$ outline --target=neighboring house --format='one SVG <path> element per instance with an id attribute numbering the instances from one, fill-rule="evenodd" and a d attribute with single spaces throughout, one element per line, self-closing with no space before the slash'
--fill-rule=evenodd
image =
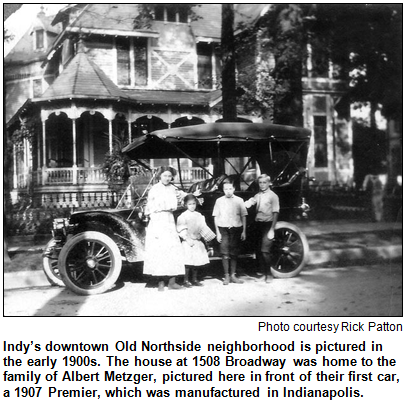
<path id="1" fill-rule="evenodd" d="M 123 135 L 128 143 L 146 131 L 211 122 L 221 119 L 221 91 L 218 87 L 221 72 L 219 49 L 221 30 L 221 4 L 204 4 L 192 7 L 197 19 L 191 19 L 187 5 L 156 4 L 154 19 L 148 28 L 134 29 L 134 19 L 139 14 L 137 4 L 73 4 L 62 9 L 53 20 L 51 28 L 39 17 L 27 37 L 25 47 L 34 49 L 44 41 L 40 59 L 30 52 L 16 64 L 22 75 L 26 64 L 37 67 L 38 76 L 30 76 L 30 92 L 25 88 L 15 93 L 7 86 L 7 128 L 10 135 L 20 126 L 20 117 L 37 117 L 37 129 L 30 148 L 26 141 L 25 148 L 14 155 L 14 190 L 24 189 L 33 181 L 34 206 L 60 207 L 65 206 L 87 207 L 108 205 L 109 197 L 108 189 L 101 167 L 106 153 L 112 150 L 116 135 Z M 341 94 L 333 80 L 313 78 L 304 77 L 304 126 L 315 129 L 316 141 L 312 140 L 309 158 L 310 173 L 320 180 L 335 181 L 339 180 L 350 181 L 352 167 L 351 156 L 341 159 L 337 151 L 337 134 L 341 131 L 351 142 L 347 122 L 337 118 L 334 108 Z M 183 179 L 204 179 L 205 172 L 186 159 L 181 164 Z M 261 122 L 261 117 L 240 113 L 240 119 Z M 5 60 L 6 75 L 13 69 L 11 53 Z M 60 34 L 55 38 L 58 24 L 63 25 Z M 150 165 L 159 166 L 163 161 L 155 160 Z M 18 94 L 20 99 L 13 103 L 13 94 Z M 14 53 L 25 52 L 17 46 Z M 39 33 L 43 26 L 44 37 Z"/>
<path id="2" fill-rule="evenodd" d="M 353 165 L 352 148 L 353 139 L 352 132 L 352 123 L 349 104 L 345 97 L 347 92 L 346 81 L 335 79 L 333 73 L 333 65 L 326 68 L 324 72 L 314 72 L 312 64 L 312 59 L 310 55 L 306 69 L 307 75 L 302 78 L 303 94 L 304 126 L 312 129 L 313 136 L 311 138 L 309 147 L 308 160 L 309 175 L 315 178 L 318 183 L 330 185 L 339 184 L 349 186 L 353 186 L 354 163 Z"/>
<path id="3" fill-rule="evenodd" d="M 49 84 L 53 82 L 55 78 L 55 69 L 51 66 L 42 66 L 52 45 L 61 30 L 59 25 L 51 25 L 54 16 L 46 16 L 42 10 L 38 14 L 31 26 L 5 58 L 4 63 L 5 99 L 6 108 L 5 111 L 5 122 L 9 123 L 10 119 L 14 116 L 25 103 L 27 99 L 31 99 L 36 97 L 40 97 Z"/>

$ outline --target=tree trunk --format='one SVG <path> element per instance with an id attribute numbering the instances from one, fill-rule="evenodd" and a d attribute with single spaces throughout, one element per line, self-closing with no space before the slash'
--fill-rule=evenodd
<path id="1" fill-rule="evenodd" d="M 290 4 L 277 6 L 278 17 L 277 15 L 277 34 L 275 40 L 275 79 L 276 85 L 274 121 L 277 124 L 299 126 L 303 126 L 303 101 L 302 78 L 302 68 L 305 45 L 305 37 L 303 33 L 302 12 L 299 5 Z"/>
<path id="2" fill-rule="evenodd" d="M 234 32 L 234 11 L 233 4 L 226 3 L 228 4 L 222 4 L 222 23 L 221 40 L 222 62 L 223 66 L 222 71 L 222 90 L 223 118 L 225 122 L 233 122 L 237 121 L 236 89 L 235 65 L 236 65 L 235 55 Z"/>

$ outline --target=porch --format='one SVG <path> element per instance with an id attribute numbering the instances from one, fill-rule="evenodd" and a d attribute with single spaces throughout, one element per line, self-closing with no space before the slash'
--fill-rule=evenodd
<path id="1" fill-rule="evenodd" d="M 14 179 L 14 195 L 17 200 L 17 194 L 29 190 L 31 180 L 33 184 L 32 208 L 54 208 L 91 209 L 114 207 L 121 198 L 121 204 L 128 207 L 132 206 L 132 199 L 131 190 L 127 190 L 122 196 L 112 192 L 108 187 L 102 168 L 98 167 L 68 167 L 66 168 L 45 168 L 28 173 L 16 175 Z M 175 185 L 182 186 L 186 190 L 195 182 L 207 179 L 209 175 L 204 169 L 197 167 L 181 168 L 175 180 Z M 151 172 L 136 176 L 134 192 L 141 196 L 151 179 Z"/>

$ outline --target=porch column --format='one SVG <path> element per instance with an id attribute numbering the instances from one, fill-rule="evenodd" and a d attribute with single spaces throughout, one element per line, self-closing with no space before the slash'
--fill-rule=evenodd
<path id="1" fill-rule="evenodd" d="M 42 120 L 42 134 L 43 152 L 42 177 L 42 185 L 45 185 L 47 180 L 47 175 L 46 171 L 47 167 L 46 162 L 46 120 Z"/>
<path id="2" fill-rule="evenodd" d="M 132 139 L 131 126 L 131 117 L 132 117 L 130 109 L 129 108 L 128 115 L 128 132 L 129 142 L 130 144 Z"/>
<path id="3" fill-rule="evenodd" d="M 109 123 L 109 152 L 112 153 L 113 149 L 113 135 L 112 124 L 112 120 L 109 119 L 108 121 Z"/>
<path id="4" fill-rule="evenodd" d="M 41 166 L 41 146 L 40 141 L 41 143 L 41 139 L 42 138 L 38 137 L 37 148 L 37 172 L 40 170 Z M 37 176 L 38 178 L 38 175 Z"/>
<path id="5" fill-rule="evenodd" d="M 16 146 L 17 145 L 13 144 L 13 189 L 17 189 L 18 182 L 17 165 L 17 158 L 16 154 L 17 154 L 16 150 Z"/>
<path id="6" fill-rule="evenodd" d="M 132 36 L 130 39 L 130 49 L 129 53 L 130 61 L 130 80 L 131 86 L 135 86 L 135 60 L 134 43 L 134 39 Z"/>
<path id="7" fill-rule="evenodd" d="M 73 171 L 72 176 L 73 174 L 73 184 L 77 184 L 77 164 L 76 145 L 76 120 L 74 117 L 72 120 L 72 130 L 73 150 L 73 163 L 72 167 Z"/>
<path id="8" fill-rule="evenodd" d="M 30 170 L 30 166 L 29 147 L 29 141 L 25 138 L 23 142 L 24 160 L 24 186 L 28 189 L 30 184 L 30 180 L 29 176 Z"/>
<path id="9" fill-rule="evenodd" d="M 215 44 L 213 43 L 211 44 L 212 48 L 211 49 L 212 53 L 211 57 L 212 71 L 212 88 L 213 90 L 216 89 L 217 83 L 217 77 L 216 67 L 215 48 Z"/>

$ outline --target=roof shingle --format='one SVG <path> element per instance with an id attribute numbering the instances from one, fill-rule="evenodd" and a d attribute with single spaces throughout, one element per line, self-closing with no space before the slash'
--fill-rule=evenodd
<path id="1" fill-rule="evenodd" d="M 41 98 L 36 100 L 44 99 L 48 100 L 52 99 L 73 98 L 86 98 L 109 99 L 128 99 L 127 95 L 114 84 L 101 69 L 88 59 L 84 51 L 79 51 L 75 57 L 70 61 L 68 65 L 49 88 L 45 91 Z"/>

